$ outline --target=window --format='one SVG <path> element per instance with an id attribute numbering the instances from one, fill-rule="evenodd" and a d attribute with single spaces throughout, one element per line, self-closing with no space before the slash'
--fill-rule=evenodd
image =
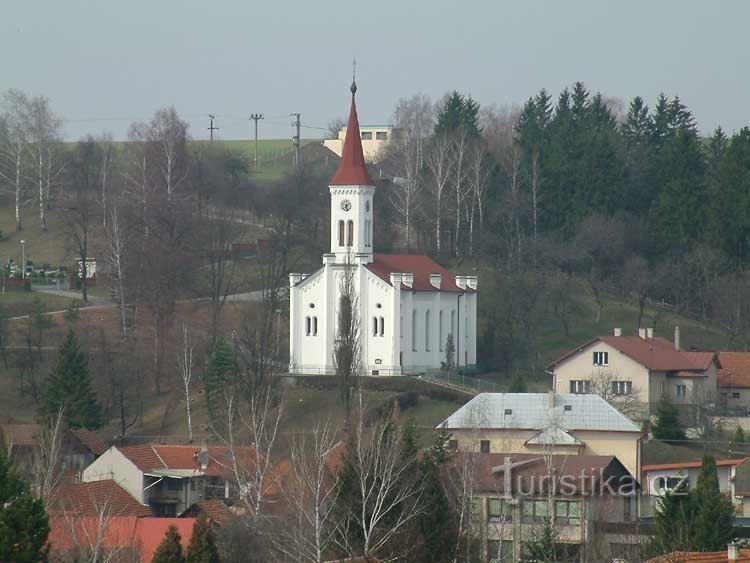
<path id="1" fill-rule="evenodd" d="M 343 220 L 339 220 L 339 246 L 343 247 L 344 246 L 345 234 L 345 225 Z"/>
<path id="2" fill-rule="evenodd" d="M 192 492 L 195 492 L 197 489 L 197 480 L 195 479 L 191 479 L 190 482 L 190 488 Z"/>
<path id="3" fill-rule="evenodd" d="M 570 380 L 570 393 L 577 394 L 586 394 L 590 393 L 590 380 Z"/>
<path id="4" fill-rule="evenodd" d="M 487 559 L 488 563 L 513 563 L 513 540 L 488 540 L 487 545 Z"/>
<path id="5" fill-rule="evenodd" d="M 735 399 L 739 399 L 740 397 L 740 393 L 738 392 L 732 392 L 732 398 Z"/>
<path id="6" fill-rule="evenodd" d="M 340 309 L 338 321 L 339 323 L 338 332 L 340 336 L 345 336 L 349 334 L 352 328 L 351 326 L 352 322 L 351 299 L 345 295 L 341 296 L 339 305 Z"/>
<path id="7" fill-rule="evenodd" d="M 399 324 L 399 330 L 400 338 L 403 339 L 403 315 L 400 315 Z"/>
<path id="8" fill-rule="evenodd" d="M 632 391 L 632 381 L 612 381 L 611 385 L 612 387 L 612 393 L 615 395 L 629 395 Z"/>
<path id="9" fill-rule="evenodd" d="M 313 336 L 317 336 L 318 330 L 318 320 L 316 315 L 312 319 L 312 332 Z"/>
<path id="10" fill-rule="evenodd" d="M 369 220 L 365 220 L 365 246 L 368 247 L 370 246 L 370 222 Z"/>
<path id="11" fill-rule="evenodd" d="M 430 328 L 431 330 L 430 321 L 430 310 L 425 311 L 425 350 L 430 352 Z"/>
<path id="12" fill-rule="evenodd" d="M 417 313 L 416 309 L 412 311 L 412 350 L 415 351 L 417 350 Z"/>
<path id="13" fill-rule="evenodd" d="M 443 310 L 439 311 L 439 350 L 442 351 L 444 350 L 444 346 L 443 341 L 444 337 L 443 330 Z"/>
<path id="14" fill-rule="evenodd" d="M 310 318 L 309 316 L 305 318 L 305 332 L 308 337 L 311 333 L 311 316 Z"/>
<path id="15" fill-rule="evenodd" d="M 384 141 L 388 139 L 388 133 L 384 131 L 380 131 L 376 132 L 376 140 L 379 140 Z"/>
<path id="16" fill-rule="evenodd" d="M 682 384 L 678 384 L 676 385 L 675 386 L 675 393 L 677 397 L 686 397 L 686 385 Z"/>
<path id="17" fill-rule="evenodd" d="M 383 317 L 379 317 L 379 333 L 380 337 L 383 337 L 384 335 L 384 319 Z"/>
<path id="18" fill-rule="evenodd" d="M 450 439 L 452 440 L 448 440 L 448 450 L 453 451 L 457 451 L 458 449 L 458 440 L 454 439 Z"/>
<path id="19" fill-rule="evenodd" d="M 483 453 L 490 453 L 490 441 L 488 440 L 480 440 L 480 452 Z"/>
<path id="20" fill-rule="evenodd" d="M 347 242 L 347 246 L 352 246 L 353 244 L 354 232 L 354 225 L 353 221 L 349 220 L 347 223 L 348 231 Z"/>
<path id="21" fill-rule="evenodd" d="M 488 498 L 488 521 L 499 521 L 510 522 L 512 519 L 512 505 L 508 499 L 500 498 Z"/>
<path id="22" fill-rule="evenodd" d="M 632 503 L 633 497 L 629 496 L 625 496 L 623 499 L 623 521 L 628 522 L 633 521 L 633 516 Z"/>
<path id="23" fill-rule="evenodd" d="M 658 477 L 655 481 L 655 489 L 662 491 L 671 491 L 677 489 L 683 481 L 684 477 Z"/>
<path id="24" fill-rule="evenodd" d="M 544 520 L 549 518 L 549 505 L 547 500 L 536 500 L 531 499 L 527 500 L 523 500 L 522 507 L 522 520 L 527 523 L 534 522 L 543 522 Z"/>
<path id="25" fill-rule="evenodd" d="M 377 336 L 378 332 L 378 321 L 377 317 L 374 317 L 372 318 L 373 322 L 373 329 L 372 336 Z"/>
<path id="26" fill-rule="evenodd" d="M 608 352 L 593 352 L 593 364 L 597 366 L 608 366 Z"/>
<path id="27" fill-rule="evenodd" d="M 181 480 L 173 478 L 167 478 L 166 481 L 167 485 L 167 489 L 170 491 L 181 491 L 182 489 L 182 485 Z"/>
<path id="28" fill-rule="evenodd" d="M 361 139 L 364 140 L 372 140 L 372 132 L 361 132 Z"/>
<path id="29" fill-rule="evenodd" d="M 451 310 L 451 317 L 450 334 L 454 335 L 455 333 L 455 310 Z"/>
<path id="30" fill-rule="evenodd" d="M 576 525 L 580 523 L 581 513 L 581 500 L 557 500 L 555 503 L 555 521 L 559 524 L 565 524 Z"/>

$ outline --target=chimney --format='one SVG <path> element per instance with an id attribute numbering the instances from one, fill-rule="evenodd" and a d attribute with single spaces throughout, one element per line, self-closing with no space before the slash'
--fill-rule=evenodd
<path id="1" fill-rule="evenodd" d="M 555 394 L 553 390 L 547 391 L 548 407 L 550 410 L 554 408 L 555 402 Z"/>
<path id="2" fill-rule="evenodd" d="M 638 336 L 643 339 L 646 339 L 647 337 L 646 329 L 644 328 L 639 328 L 638 331 Z"/>
<path id="3" fill-rule="evenodd" d="M 646 331 L 646 335 L 647 339 L 653 339 L 653 328 L 647 328 Z"/>
<path id="4" fill-rule="evenodd" d="M 442 276 L 438 273 L 430 273 L 429 276 L 430 283 L 434 288 L 439 289 L 440 289 Z"/>
<path id="5" fill-rule="evenodd" d="M 199 460 L 201 471 L 205 472 L 208 466 L 209 460 L 209 453 L 207 447 L 205 439 L 202 443 L 201 448 L 199 455 Z"/>
<path id="6" fill-rule="evenodd" d="M 728 561 L 740 561 L 740 545 L 735 542 L 728 544 L 727 551 L 727 557 Z"/>
<path id="7" fill-rule="evenodd" d="M 675 326 L 674 333 L 674 345 L 676 350 L 680 350 L 680 331 L 679 326 Z"/>
<path id="8" fill-rule="evenodd" d="M 613 332 L 616 337 L 622 336 L 622 329 L 618 327 L 619 328 L 614 328 Z"/>

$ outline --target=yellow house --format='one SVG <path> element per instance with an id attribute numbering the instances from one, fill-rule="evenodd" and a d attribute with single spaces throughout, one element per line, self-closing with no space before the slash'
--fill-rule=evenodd
<path id="1" fill-rule="evenodd" d="M 456 451 L 488 453 L 531 453 L 565 455 L 592 455 L 615 456 L 636 479 L 640 480 L 641 452 L 641 430 L 635 423 L 596 394 L 563 394 L 551 392 L 545 393 L 481 393 L 455 412 L 440 425 L 451 433 L 450 447 Z"/>
<path id="2" fill-rule="evenodd" d="M 717 369 L 720 363 L 715 353 L 684 351 L 679 348 L 679 327 L 675 327 L 675 341 L 653 336 L 653 329 L 639 329 L 638 335 L 623 336 L 620 329 L 614 329 L 614 335 L 597 337 L 568 352 L 547 366 L 547 370 L 553 374 L 553 388 L 556 392 L 580 394 L 593 393 L 614 399 L 631 399 L 641 405 L 644 415 L 651 410 L 650 406 L 658 402 L 662 395 L 667 395 L 676 405 L 689 405 L 716 401 L 717 385 Z"/>

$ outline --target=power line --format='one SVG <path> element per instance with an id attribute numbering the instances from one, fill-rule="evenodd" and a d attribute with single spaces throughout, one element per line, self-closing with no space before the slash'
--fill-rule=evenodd
<path id="1" fill-rule="evenodd" d="M 254 163 L 256 169 L 258 166 L 258 120 L 263 119 L 263 115 L 258 113 L 258 114 L 254 113 L 250 115 L 250 119 L 254 121 L 254 126 L 255 148 Z"/>
<path id="2" fill-rule="evenodd" d="M 296 120 L 291 125 L 296 127 L 296 133 L 293 139 L 293 143 L 295 150 L 295 163 L 294 161 L 295 168 L 299 168 L 301 164 L 300 155 L 300 129 L 302 125 L 301 122 L 301 113 L 291 113 L 290 116 L 295 116 Z"/>
<path id="3" fill-rule="evenodd" d="M 208 129 L 210 132 L 210 141 L 213 141 L 213 134 L 214 130 L 219 130 L 219 128 L 218 127 L 214 127 L 214 120 L 216 116 L 213 114 L 209 114 L 210 121 L 210 125 Z"/>

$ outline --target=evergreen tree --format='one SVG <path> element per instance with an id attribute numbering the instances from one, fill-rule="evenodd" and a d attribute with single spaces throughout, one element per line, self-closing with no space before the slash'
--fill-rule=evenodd
<path id="1" fill-rule="evenodd" d="M 693 506 L 696 511 L 693 529 L 692 551 L 717 551 L 726 549 L 727 544 L 731 541 L 733 533 L 733 510 L 731 501 L 720 492 L 715 460 L 712 456 L 704 456 L 700 474 L 697 480 L 696 486 L 691 492 Z"/>
<path id="2" fill-rule="evenodd" d="M 524 555 L 521 561 L 525 563 L 534 563 L 558 561 L 561 555 L 557 546 L 558 534 L 549 521 L 545 522 L 539 533 L 532 539 L 525 543 Z"/>
<path id="3" fill-rule="evenodd" d="M 223 392 L 224 386 L 232 380 L 236 372 L 236 363 L 234 350 L 232 346 L 226 339 L 218 337 L 214 342 L 208 358 L 206 368 L 203 375 L 203 381 L 208 411 L 212 421 L 216 423 L 217 412 L 219 408 L 218 403 Z"/>
<path id="4" fill-rule="evenodd" d="M 452 539 L 453 535 L 453 527 L 451 517 L 451 509 L 442 484 L 440 470 L 443 459 L 441 442 L 442 438 L 438 434 L 436 443 L 433 447 L 432 451 L 423 456 L 419 469 L 420 474 L 423 485 L 421 500 L 423 509 L 418 518 L 418 527 L 424 543 L 424 560 L 434 562 L 449 561 L 452 555 L 449 546 L 455 543 Z M 434 453 L 438 453 L 437 457 Z"/>
<path id="5" fill-rule="evenodd" d="M 666 395 L 662 395 L 657 407 L 656 416 L 656 420 L 653 426 L 653 430 L 654 438 L 666 441 L 674 441 L 685 440 L 685 434 L 679 419 L 679 415 L 677 407 L 670 401 Z"/>
<path id="6" fill-rule="evenodd" d="M 660 553 L 678 550 L 691 550 L 692 542 L 694 511 L 693 498 L 689 493 L 686 479 L 675 490 L 666 492 L 659 500 L 655 513 L 655 522 L 654 551 Z"/>
<path id="7" fill-rule="evenodd" d="M 736 443 L 744 443 L 745 441 L 745 437 L 743 429 L 741 426 L 738 426 L 734 434 L 733 441 Z"/>
<path id="8" fill-rule="evenodd" d="M 445 99 L 438 109 L 435 130 L 435 135 L 452 134 L 461 129 L 465 130 L 471 137 L 478 137 L 481 130 L 479 124 L 479 104 L 469 96 L 465 97 L 460 92 L 453 90 Z"/>
<path id="9" fill-rule="evenodd" d="M 65 340 L 59 350 L 56 364 L 49 374 L 46 384 L 42 414 L 47 417 L 56 416 L 60 408 L 64 409 L 64 417 L 68 427 L 77 428 L 98 429 L 102 423 L 102 411 L 92 387 L 88 364 L 88 357 L 81 348 L 78 340 L 73 331 L 69 330 Z"/>
<path id="10" fill-rule="evenodd" d="M 445 359 L 442 363 L 442 368 L 446 370 L 452 370 L 455 366 L 455 347 L 453 339 L 453 334 L 449 333 L 446 340 L 445 351 Z"/>
<path id="11" fill-rule="evenodd" d="M 435 439 L 429 453 L 433 458 L 436 464 L 440 465 L 444 463 L 448 458 L 449 453 L 448 446 L 449 441 L 452 435 L 448 429 L 446 424 L 443 422 L 435 436 Z"/>
<path id="12" fill-rule="evenodd" d="M 219 563 L 220 560 L 213 531 L 209 520 L 203 515 L 201 515 L 193 528 L 191 538 L 186 552 L 185 563 Z"/>
<path id="13" fill-rule="evenodd" d="M 17 475 L 6 455 L 4 449 L 0 448 L 0 561 L 12 563 L 28 563 L 45 561 L 48 549 L 46 545 L 49 532 L 48 520 L 43 501 L 32 496 L 28 484 Z"/>
<path id="14" fill-rule="evenodd" d="M 185 563 L 185 558 L 183 554 L 183 550 L 181 544 L 181 536 L 175 526 L 169 526 L 164 538 L 154 554 L 152 563 Z"/>

